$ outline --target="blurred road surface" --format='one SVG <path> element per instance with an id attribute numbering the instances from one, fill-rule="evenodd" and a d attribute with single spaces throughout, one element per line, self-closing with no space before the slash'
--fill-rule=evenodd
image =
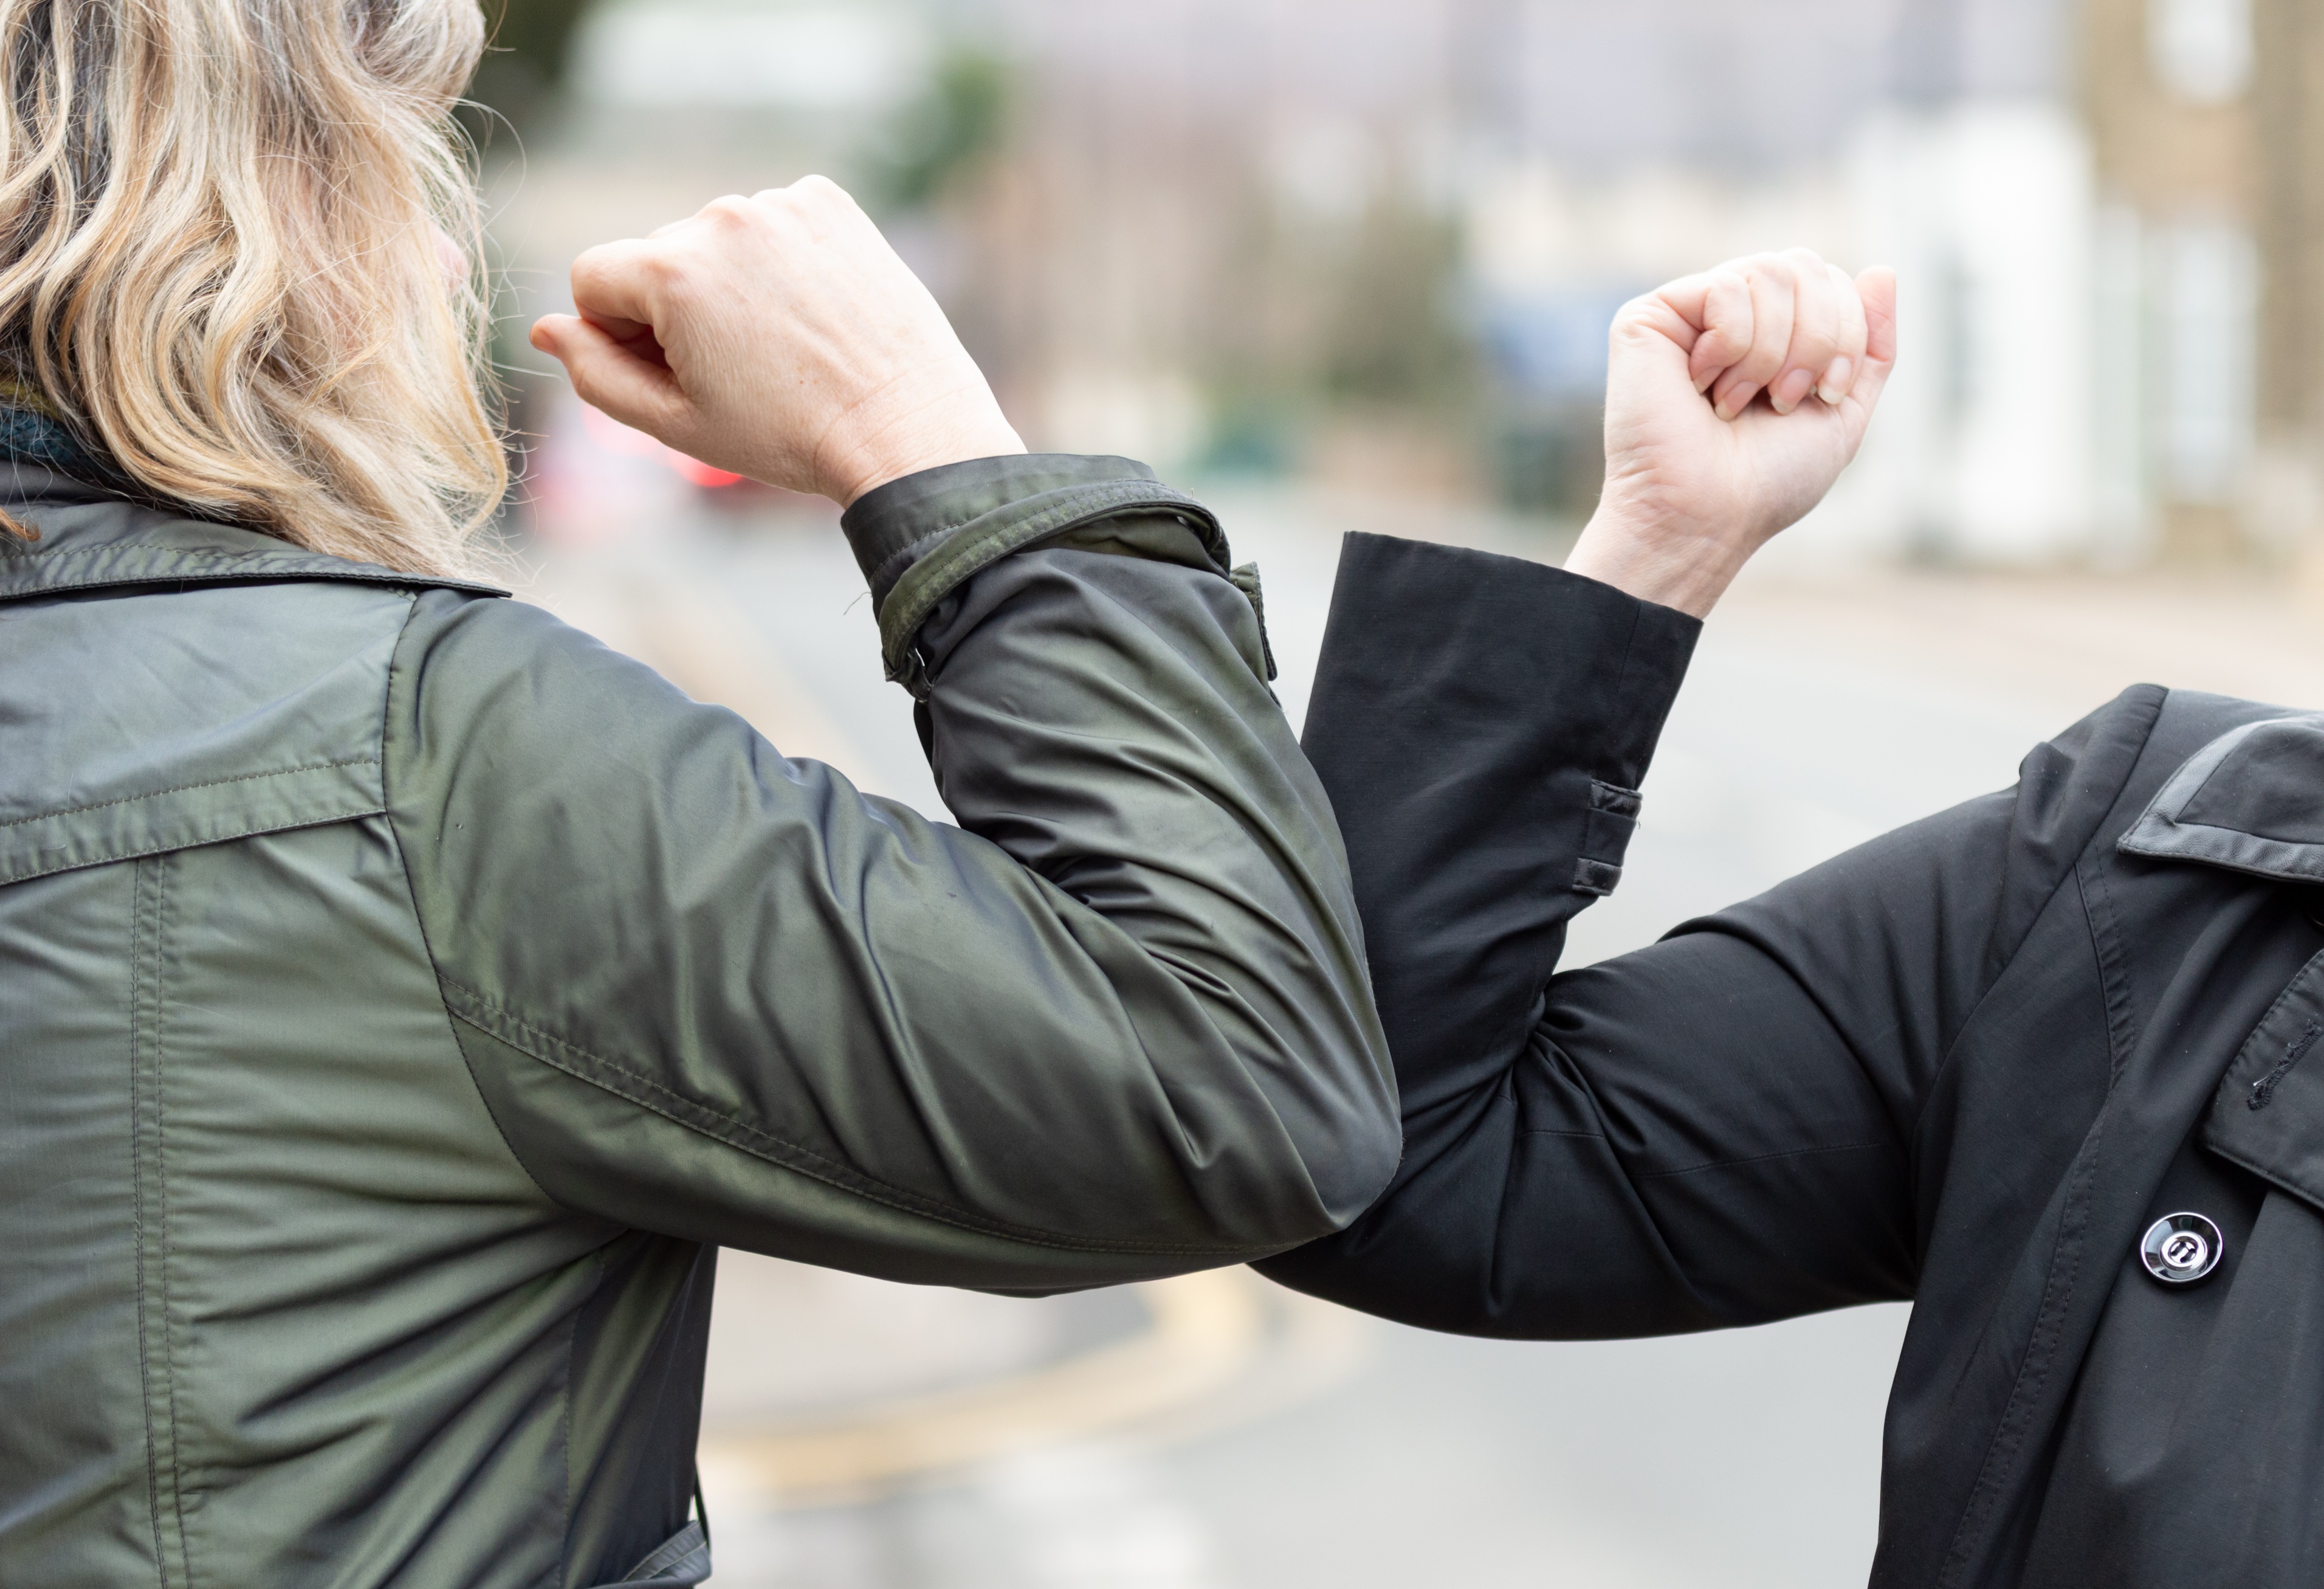
<path id="1" fill-rule="evenodd" d="M 1033 1303 L 894 1286 L 730 1253 L 723 1259 L 703 1454 L 722 1589 L 1510 1589 L 1837 1588 L 1862 1583 L 1873 1547 L 1880 1415 L 1906 1310 L 1885 1307 L 1714 1336 L 1593 1345 L 1485 1343 L 1424 1335 L 1290 1296 L 1242 1271 Z M 2007 782 L 2029 745 L 2140 678 L 2292 702 L 2324 702 L 2324 641 L 2298 594 L 2239 574 L 2157 573 L 2133 579 L 1807 572 L 1749 575 L 1711 624 L 1653 772 L 1622 890 L 1576 925 L 1569 965 L 1621 952 L 1894 825 Z M 660 669 L 691 694 L 743 712 L 788 753 L 829 761 L 867 788 L 942 815 L 900 693 L 882 683 L 862 585 L 825 509 L 701 495 L 597 517 L 541 548 L 534 598 Z M 1260 562 L 1286 709 L 1303 716 L 1341 531 L 1360 527 L 1554 557 L 1549 539 L 1489 520 L 1247 489 L 1217 494 L 1239 556 Z"/>

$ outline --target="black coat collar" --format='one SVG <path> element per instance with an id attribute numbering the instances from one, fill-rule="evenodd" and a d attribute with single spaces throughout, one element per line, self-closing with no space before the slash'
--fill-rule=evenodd
<path id="1" fill-rule="evenodd" d="M 2181 764 L 2116 846 L 2126 854 L 2202 863 L 2268 878 L 2324 884 L 2324 714 L 2288 715 L 2242 725 L 2218 736 Z"/>

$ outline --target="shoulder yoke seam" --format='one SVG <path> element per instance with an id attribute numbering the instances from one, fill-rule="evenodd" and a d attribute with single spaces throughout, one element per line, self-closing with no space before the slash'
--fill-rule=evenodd
<path id="1" fill-rule="evenodd" d="M 171 794 L 249 781 L 350 767 L 380 765 L 378 757 L 364 757 L 297 766 L 174 786 L 116 798 L 83 806 L 41 812 L 21 818 L 0 820 L 0 829 L 90 812 Z"/>

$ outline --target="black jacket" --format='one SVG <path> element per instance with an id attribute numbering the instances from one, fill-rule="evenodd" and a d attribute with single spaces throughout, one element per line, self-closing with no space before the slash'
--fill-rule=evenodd
<path id="1" fill-rule="evenodd" d="M 2324 716 L 2139 685 L 2025 759 L 2018 785 L 1888 835 L 1637 953 L 1554 976 L 1567 919 L 1615 884 L 1650 754 L 1698 632 L 1692 620 L 1557 570 L 1483 554 L 1353 536 L 1345 553 L 1305 737 L 1345 832 L 1405 1108 L 1406 1159 L 1388 1192 L 1354 1228 L 1263 1266 L 1296 1288 L 1429 1328 L 1519 1338 L 1601 1338 L 1728 1327 L 1883 1299 L 1915 1303 L 1887 1416 L 1877 1585 L 2286 1585 L 2324 1583 Z M 2224 1236 L 2224 1258 L 2197 1284 L 2164 1283 L 2140 1257 L 2148 1228 L 2181 1211 L 2204 1215 Z"/>

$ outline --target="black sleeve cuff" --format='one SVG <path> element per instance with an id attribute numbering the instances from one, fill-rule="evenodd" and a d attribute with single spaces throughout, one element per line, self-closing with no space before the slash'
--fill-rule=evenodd
<path id="1" fill-rule="evenodd" d="M 1230 574 L 1226 540 L 1213 513 L 1194 499 L 1161 484 L 1146 466 L 1120 457 L 1022 454 L 978 459 L 933 468 L 892 481 L 864 494 L 847 509 L 841 522 L 872 594 L 888 677 L 924 694 L 926 668 L 916 645 L 920 628 L 941 601 L 973 575 L 1011 553 L 1070 533 L 1102 520 L 1133 514 L 1165 513 L 1194 531 L 1222 577 Z"/>
<path id="2" fill-rule="evenodd" d="M 1494 554 L 1359 533 L 1347 536 L 1308 719 L 1305 746 L 1331 791 L 1353 851 L 1407 843 L 1416 827 L 1448 833 L 1493 831 L 1548 859 L 1563 849 L 1554 886 L 1591 895 L 1612 892 L 1640 808 L 1638 789 L 1702 630 L 1699 620 L 1554 568 Z"/>

